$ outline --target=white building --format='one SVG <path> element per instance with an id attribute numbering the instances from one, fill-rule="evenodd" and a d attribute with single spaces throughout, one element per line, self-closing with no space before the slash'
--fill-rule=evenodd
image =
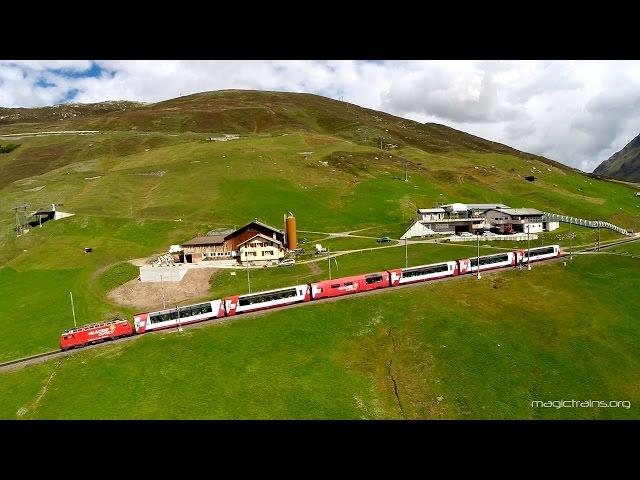
<path id="1" fill-rule="evenodd" d="M 511 208 L 503 204 L 473 204 L 454 203 L 434 208 L 417 210 L 417 221 L 402 235 L 400 239 L 432 236 L 433 235 L 453 235 L 468 231 L 474 235 L 477 231 L 496 230 L 501 233 L 523 232 L 536 233 L 544 231 L 552 231 L 558 228 L 559 222 L 545 222 L 541 211 L 529 208 Z"/>
<path id="2" fill-rule="evenodd" d="M 260 233 L 259 233 L 237 245 L 239 256 L 239 261 L 242 262 L 276 262 L 284 257 L 284 247 L 282 243 L 276 239 Z"/>
<path id="3" fill-rule="evenodd" d="M 491 204 L 473 204 L 453 203 L 434 208 L 417 210 L 417 220 L 401 237 L 401 239 L 408 238 L 423 237 L 435 235 L 453 235 L 462 232 L 473 232 L 477 230 L 488 229 L 490 226 L 485 224 L 485 220 L 482 213 L 492 208 L 508 208 L 506 205 L 493 203 Z"/>
<path id="4" fill-rule="evenodd" d="M 485 212 L 484 216 L 487 222 L 492 228 L 496 229 L 501 233 L 511 233 L 515 232 L 528 233 L 537 233 L 555 230 L 559 226 L 558 222 L 543 222 L 543 212 L 536 209 L 528 208 L 495 208 Z"/>
<path id="5" fill-rule="evenodd" d="M 444 208 L 438 207 L 440 208 L 422 209 L 417 209 L 418 217 L 418 221 L 430 221 L 434 220 L 435 221 L 444 219 L 445 214 L 446 212 Z"/>

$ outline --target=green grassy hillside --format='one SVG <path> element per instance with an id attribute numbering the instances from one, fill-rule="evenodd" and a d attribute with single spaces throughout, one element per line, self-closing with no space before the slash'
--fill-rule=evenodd
<path id="1" fill-rule="evenodd" d="M 136 275 L 124 261 L 164 252 L 170 246 L 216 228 L 234 228 L 255 218 L 280 227 L 284 211 L 295 213 L 299 231 L 336 232 L 364 229 L 362 235 L 399 237 L 415 218 L 415 209 L 443 202 L 502 202 L 514 207 L 527 207 L 605 221 L 640 231 L 640 200 L 631 186 L 593 178 L 552 162 L 439 125 L 425 125 L 313 95 L 227 91 L 206 93 L 108 113 L 88 110 L 86 115 L 52 122 L 46 116 L 39 122 L 0 124 L 0 133 L 58 130 L 102 130 L 102 134 L 28 137 L 7 141 L 21 146 L 0 156 L 0 254 L 0 361 L 56 348 L 60 331 L 72 325 L 68 291 L 73 291 L 79 323 L 98 321 L 117 311 L 129 316 L 134 312 L 107 299 L 108 290 Z M 334 276 L 402 266 L 405 258 L 402 245 L 339 257 Z M 324 263 L 252 272 L 253 291 L 328 277 L 328 264 Z M 11 232 L 15 222 L 12 206 L 27 203 L 34 209 L 62 202 L 61 210 L 77 214 L 73 217 L 47 223 L 18 238 Z M 409 251 L 410 265 L 475 255 L 475 245 L 411 245 Z M 247 291 L 244 276 L 220 272 L 211 277 L 210 298 Z M 371 393 L 367 375 L 341 373 L 344 363 L 330 364 L 346 398 L 352 396 L 353 381 Z M 39 374 L 49 375 L 48 365 L 0 379 L 0 390 L 18 378 L 25 388 L 40 388 Z M 372 238 L 322 240 L 332 251 L 380 246 Z M 358 417 L 360 412 L 342 402 L 333 408 L 313 399 L 321 417 Z M 156 359 L 155 339 L 135 341 L 146 349 L 134 354 L 123 346 L 115 362 L 138 355 Z M 180 415 L 232 417 L 236 410 L 195 408 Z M 160 381 L 151 388 L 159 394 L 142 416 L 162 412 L 163 389 L 170 384 Z M 538 313 L 549 322 L 563 322 L 552 302 L 540 305 Z M 568 244 L 567 227 L 542 236 L 539 242 Z M 596 231 L 574 227 L 574 245 L 594 242 Z M 304 412 L 283 404 L 279 416 L 313 416 L 312 409 Z M 352 309 L 349 314 L 355 324 L 372 320 L 366 310 Z M 242 138 L 225 142 L 209 141 L 209 136 L 237 132 Z M 241 344 L 233 364 L 247 357 L 255 344 Z M 326 305 L 315 317 L 320 324 L 336 312 Z M 431 300 L 431 289 L 422 289 L 415 298 L 416 305 Z M 256 405 L 238 416 L 259 417 L 267 415 Z M 514 245 L 498 242 L 482 249 L 483 254 Z M 304 367 L 294 372 L 282 370 L 283 377 L 302 378 Z M 318 349 L 338 341 L 320 334 Z M 494 327 L 508 336 L 513 332 L 507 322 Z M 248 322 L 238 322 L 219 331 L 247 328 Z M 374 357 L 380 347 L 381 337 L 368 345 Z M 292 341 L 299 330 L 297 324 L 288 324 Z M 381 406 L 384 416 L 394 416 L 390 406 Z M 324 235 L 299 232 L 313 241 Z M 404 164 L 408 164 L 409 182 L 404 182 Z M 524 175 L 535 175 L 536 182 L 525 182 Z M 267 389 L 264 376 L 254 378 Z M 514 340 L 532 334 L 525 329 Z M 202 345 L 212 340 L 203 333 Z M 604 230 L 602 239 L 615 237 Z M 58 385 L 61 397 L 68 390 Z M 226 342 L 237 341 L 236 332 Z M 340 332 L 341 323 L 330 328 Z"/>
<path id="2" fill-rule="evenodd" d="M 640 390 L 636 381 L 640 370 L 637 283 L 640 261 L 608 255 L 577 257 L 565 267 L 561 263 L 535 266 L 531 272 L 512 270 L 485 277 L 480 281 L 470 277 L 451 282 L 388 291 L 371 296 L 310 305 L 186 331 L 146 335 L 130 343 L 108 346 L 21 370 L 0 374 L 0 418 L 161 418 L 336 419 L 425 418 L 622 419 L 639 417 Z M 629 400 L 632 408 L 531 408 L 531 400 Z"/>

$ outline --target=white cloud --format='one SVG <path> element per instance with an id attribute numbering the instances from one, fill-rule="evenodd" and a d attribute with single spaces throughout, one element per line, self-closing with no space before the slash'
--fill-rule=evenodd
<path id="1" fill-rule="evenodd" d="M 49 105 L 65 101 L 75 91 L 74 101 L 89 103 L 110 100 L 131 100 L 154 102 L 203 91 L 226 89 L 256 89 L 315 93 L 334 98 L 344 97 L 346 101 L 423 122 L 437 122 L 527 151 L 540 154 L 589 171 L 636 136 L 640 129 L 640 62 L 630 61 L 391 61 L 381 62 L 335 61 L 95 61 L 103 69 L 99 77 L 83 76 L 94 64 L 89 61 L 31 61 L 0 61 L 0 105 L 8 107 L 27 107 Z"/>

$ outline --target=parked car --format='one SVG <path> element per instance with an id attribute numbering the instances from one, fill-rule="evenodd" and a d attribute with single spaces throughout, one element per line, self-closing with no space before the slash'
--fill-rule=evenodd
<path id="1" fill-rule="evenodd" d="M 390 242 L 391 240 L 392 239 L 388 236 L 384 236 L 382 237 L 377 239 L 377 242 L 380 243 Z"/>
<path id="2" fill-rule="evenodd" d="M 459 235 L 457 236 L 466 237 L 470 237 L 475 236 L 469 232 L 461 232 L 457 234 Z"/>
<path id="3" fill-rule="evenodd" d="M 291 258 L 286 258 L 288 259 L 284 259 L 277 265 L 280 266 L 294 266 L 295 264 L 295 259 Z"/>
<path id="4" fill-rule="evenodd" d="M 495 234 L 489 231 L 484 231 L 486 232 L 483 232 L 482 236 L 488 237 L 493 236 L 495 236 Z"/>

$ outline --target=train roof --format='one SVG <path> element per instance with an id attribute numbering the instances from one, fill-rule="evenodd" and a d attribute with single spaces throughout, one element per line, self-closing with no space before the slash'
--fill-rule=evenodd
<path id="1" fill-rule="evenodd" d="M 63 333 L 64 334 L 82 331 L 103 326 L 110 325 L 116 323 L 127 322 L 127 320 L 121 319 L 116 319 L 118 320 L 113 320 L 101 322 L 97 322 L 92 324 L 88 324 L 80 327 L 73 327 L 75 328 L 65 330 Z"/>
<path id="2" fill-rule="evenodd" d="M 429 264 L 426 264 L 415 266 L 400 269 L 403 271 L 409 271 L 422 268 L 440 265 L 452 263 L 453 263 L 457 262 L 454 260 L 446 260 L 448 261 L 437 262 Z"/>
<path id="3" fill-rule="evenodd" d="M 145 314 L 149 315 L 161 313 L 167 313 L 172 312 L 177 310 L 175 309 L 183 309 L 200 305 L 210 304 L 211 302 L 220 301 L 220 299 L 216 299 L 212 300 L 209 300 L 187 305 L 183 305 L 170 308 L 166 308 L 161 310 L 135 313 L 134 316 L 139 315 Z"/>

